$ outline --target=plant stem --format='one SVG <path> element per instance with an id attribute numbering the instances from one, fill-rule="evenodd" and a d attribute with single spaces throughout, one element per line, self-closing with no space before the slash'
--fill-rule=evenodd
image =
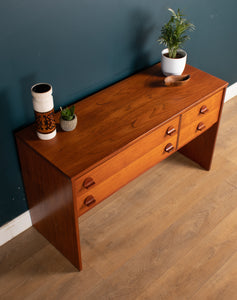
<path id="1" fill-rule="evenodd" d="M 177 50 L 173 48 L 170 48 L 169 51 L 169 57 L 171 58 L 175 58 L 177 53 Z"/>

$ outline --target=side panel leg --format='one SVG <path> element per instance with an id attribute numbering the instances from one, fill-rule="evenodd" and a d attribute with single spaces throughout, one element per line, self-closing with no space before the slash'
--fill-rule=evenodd
<path id="1" fill-rule="evenodd" d="M 23 142 L 18 139 L 17 142 L 25 188 L 33 226 L 53 245 L 78 269 L 82 269 L 80 245 L 78 221 L 76 214 L 74 210 L 73 200 L 72 185 L 71 180 L 52 165 L 31 149 Z"/>
<path id="2" fill-rule="evenodd" d="M 205 169 L 210 171 L 213 156 L 216 138 L 217 135 L 218 123 L 217 123 L 212 126 L 212 127 L 180 149 L 179 152 L 197 163 Z"/>

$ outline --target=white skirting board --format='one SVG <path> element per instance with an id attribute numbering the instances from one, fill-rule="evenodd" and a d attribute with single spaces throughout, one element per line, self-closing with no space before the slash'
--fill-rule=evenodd
<path id="1" fill-rule="evenodd" d="M 237 96 L 237 82 L 236 82 L 227 88 L 224 102 L 226 102 L 232 98 L 236 96 Z"/>
<path id="2" fill-rule="evenodd" d="M 0 246 L 2 245 L 13 238 L 27 229 L 32 226 L 32 224 L 29 211 L 26 211 L 26 212 L 4 225 L 0 228 Z M 237 82 L 227 88 L 227 89 L 224 102 L 226 102 L 237 95 Z"/>
<path id="3" fill-rule="evenodd" d="M 26 212 L 22 214 L 16 218 L 2 226 L 0 229 L 0 246 L 4 244 L 21 233 L 27 229 L 32 226 L 32 224 L 29 211 L 26 211 Z"/>

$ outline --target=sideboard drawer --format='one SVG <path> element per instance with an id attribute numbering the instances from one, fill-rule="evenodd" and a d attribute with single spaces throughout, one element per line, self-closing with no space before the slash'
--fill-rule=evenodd
<path id="1" fill-rule="evenodd" d="M 120 171 L 126 167 L 134 161 L 135 161 L 158 146 L 172 142 L 176 150 L 177 144 L 177 136 L 179 124 L 179 117 L 177 117 L 158 128 L 143 136 L 136 141 L 127 148 L 124 149 L 120 152 L 114 156 L 107 160 L 84 175 L 80 177 L 75 179 L 74 184 L 74 189 L 77 196 L 87 194 L 95 188 L 102 182 Z"/>
<path id="2" fill-rule="evenodd" d="M 179 148 L 186 144 L 194 138 L 199 135 L 205 131 L 218 121 L 219 113 L 222 99 L 223 91 L 221 91 L 200 103 L 194 107 L 183 114 L 182 113 L 180 131 L 179 144 L 178 146 Z"/>
<path id="3" fill-rule="evenodd" d="M 177 140 L 176 136 L 170 138 L 168 143 L 164 142 L 141 157 L 131 163 L 96 186 L 92 189 L 83 194 L 77 194 L 77 213 L 79 217 L 81 215 L 96 205 L 123 186 L 159 162 L 163 160 L 176 151 L 176 144 Z"/>

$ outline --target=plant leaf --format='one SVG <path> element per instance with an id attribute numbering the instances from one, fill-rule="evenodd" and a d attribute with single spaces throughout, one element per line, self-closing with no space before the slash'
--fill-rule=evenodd
<path id="1" fill-rule="evenodd" d="M 60 108 L 61 110 L 61 115 L 64 120 L 68 120 L 69 121 L 73 119 L 74 117 L 75 106 L 74 105 L 70 108 L 66 108 L 64 109 Z"/>
<path id="2" fill-rule="evenodd" d="M 176 51 L 184 42 L 190 38 L 187 34 L 185 36 L 186 31 L 191 31 L 195 30 L 195 26 L 191 23 L 185 19 L 180 9 L 178 9 L 176 14 L 173 9 L 170 8 L 168 9 L 172 14 L 169 21 L 165 24 L 163 26 L 161 30 L 161 34 L 158 40 L 159 43 L 164 45 L 169 48 L 169 53 L 171 52 L 176 53 Z M 172 56 L 169 57 L 173 57 L 173 54 L 168 54 Z"/>

